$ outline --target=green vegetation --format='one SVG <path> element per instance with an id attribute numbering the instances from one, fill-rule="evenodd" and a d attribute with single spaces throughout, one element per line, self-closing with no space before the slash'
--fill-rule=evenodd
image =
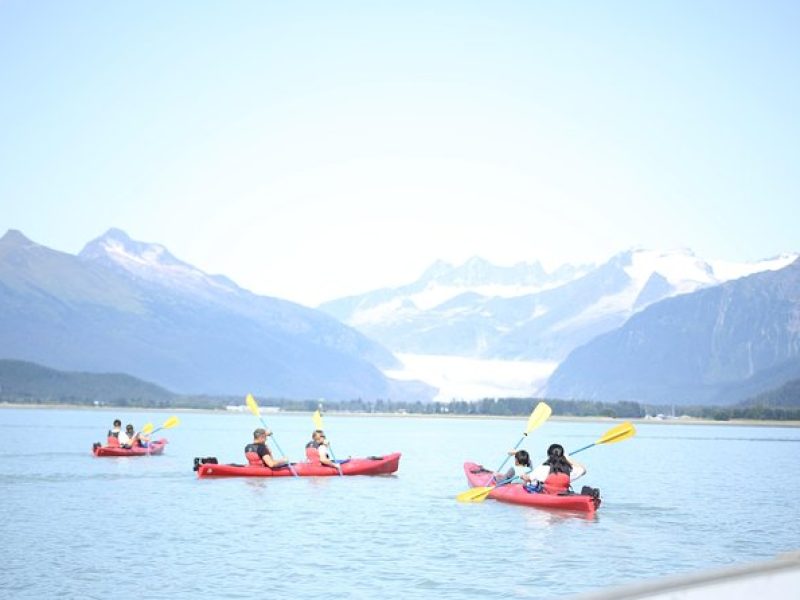
<path id="1" fill-rule="evenodd" d="M 80 405 L 105 404 L 121 406 L 171 406 L 176 399 L 176 395 L 158 386 L 124 374 L 105 374 L 74 372 L 65 372 L 49 368 L 33 363 L 16 360 L 0 360 L 0 401 L 9 402 L 48 404 L 53 403 L 76 404 Z"/>
<path id="2" fill-rule="evenodd" d="M 124 374 L 71 373 L 59 371 L 24 361 L 0 360 L 0 402 L 28 404 L 57 404 L 153 408 L 183 408 L 222 409 L 231 405 L 244 405 L 243 396 L 229 396 L 178 395 L 158 386 Z M 351 412 L 507 416 L 527 416 L 540 400 L 547 401 L 556 416 L 598 416 L 626 419 L 662 414 L 673 414 L 673 406 L 645 405 L 631 401 L 607 402 L 530 398 L 498 398 L 469 402 L 463 401 L 426 403 L 385 400 L 366 401 L 362 399 L 324 402 L 326 410 Z M 800 379 L 741 404 L 732 406 L 679 406 L 675 414 L 720 421 L 735 419 L 770 420 L 800 420 Z M 318 400 L 295 400 L 262 398 L 262 404 L 288 410 L 313 412 L 318 406 Z"/>
<path id="3" fill-rule="evenodd" d="M 775 389 L 762 393 L 743 403 L 745 405 L 753 406 L 793 408 L 800 410 L 800 379 L 794 379 Z"/>

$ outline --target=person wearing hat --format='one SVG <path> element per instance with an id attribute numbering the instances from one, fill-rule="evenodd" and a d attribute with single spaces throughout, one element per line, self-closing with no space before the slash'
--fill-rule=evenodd
<path id="1" fill-rule="evenodd" d="M 547 451 L 548 459 L 528 474 L 522 476 L 523 480 L 528 482 L 535 491 L 551 494 L 557 494 L 567 492 L 570 488 L 571 483 L 586 474 L 587 470 L 583 465 L 572 459 L 566 454 L 563 447 L 559 444 L 551 444 Z"/>
<path id="2" fill-rule="evenodd" d="M 252 466 L 264 466 L 274 468 L 287 466 L 289 461 L 285 456 L 278 459 L 273 458 L 271 451 L 266 443 L 267 437 L 273 434 L 269 429 L 258 428 L 253 432 L 254 441 L 246 446 L 244 450 L 247 461 Z"/>

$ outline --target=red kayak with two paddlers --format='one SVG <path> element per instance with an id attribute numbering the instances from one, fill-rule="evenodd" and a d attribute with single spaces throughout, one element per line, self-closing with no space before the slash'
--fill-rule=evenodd
<path id="1" fill-rule="evenodd" d="M 502 502 L 533 507 L 594 513 L 601 503 L 600 497 L 594 494 L 584 495 L 575 493 L 555 494 L 528 491 L 522 483 L 511 483 L 496 486 L 488 493 L 488 497 Z M 475 488 L 494 485 L 495 477 L 502 481 L 504 476 L 485 469 L 481 466 L 472 462 L 466 462 L 463 467 L 469 486 Z"/>
<path id="2" fill-rule="evenodd" d="M 312 462 L 302 462 L 292 463 L 292 467 L 297 476 L 304 477 L 374 475 L 386 475 L 394 473 L 398 470 L 401 453 L 398 452 L 382 456 L 372 456 L 365 458 L 354 458 L 341 462 L 338 468 L 328 466 Z M 288 465 L 275 468 L 249 465 L 225 464 L 218 464 L 214 458 L 196 458 L 194 468 L 200 478 L 231 477 L 290 477 L 294 475 Z"/>
<path id="3" fill-rule="evenodd" d="M 140 446 L 136 446 L 128 448 L 122 447 L 118 445 L 114 446 L 102 446 L 98 443 L 94 444 L 92 451 L 95 457 L 115 457 L 161 455 L 168 441 L 165 437 L 158 440 L 150 442 L 148 446 L 144 447 Z"/>

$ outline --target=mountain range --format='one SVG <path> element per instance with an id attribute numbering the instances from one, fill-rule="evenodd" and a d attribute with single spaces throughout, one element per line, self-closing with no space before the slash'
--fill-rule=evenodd
<path id="1" fill-rule="evenodd" d="M 755 272 L 780 268 L 790 263 L 795 254 L 749 264 L 704 261 L 688 250 L 665 252 L 636 249 L 618 254 L 599 266 L 563 266 L 548 275 L 539 263 L 521 264 L 507 268 L 494 266 L 478 257 L 457 268 L 438 261 L 416 281 L 401 287 L 380 290 L 323 303 L 319 308 L 381 343 L 396 353 L 461 356 L 513 360 L 562 360 L 575 348 L 606 332 L 621 326 L 631 315 L 663 299 L 690 292 Z"/>
<path id="2" fill-rule="evenodd" d="M 627 400 L 657 404 L 732 403 L 800 378 L 798 354 L 800 324 L 800 264 L 795 253 L 752 263 L 706 261 L 688 250 L 666 251 L 628 249 L 599 265 L 566 265 L 548 273 L 537 261 L 502 268 L 476 257 L 457 267 L 437 261 L 413 283 L 326 302 L 319 310 L 249 292 L 224 276 L 210 275 L 176 258 L 162 245 L 135 241 L 119 229 L 112 229 L 73 255 L 46 248 L 12 229 L 0 239 L 0 358 L 31 361 L 57 369 L 95 373 L 126 373 L 180 394 L 238 395 L 250 392 L 274 398 L 385 399 L 412 401 L 431 399 L 440 386 L 438 399 L 541 395 L 609 401 Z M 423 361 L 435 357 L 445 372 L 433 373 Z M 469 385 L 456 388 L 461 377 Z"/>
<path id="3" fill-rule="evenodd" d="M 207 274 L 176 258 L 162 245 L 137 242 L 120 230 L 114 229 L 87 244 L 77 256 L 60 252 L 32 242 L 19 231 L 9 230 L 0 240 L 0 358 L 21 359 L 63 370 L 128 373 L 180 393 L 233 394 L 256 393 L 273 397 L 346 399 L 368 397 L 427 399 L 434 391 L 420 382 L 397 382 L 386 377 L 381 370 L 398 364 L 395 357 L 384 347 L 320 311 L 275 298 L 259 296 L 241 288 L 227 278 Z"/>
<path id="4" fill-rule="evenodd" d="M 561 398 L 579 398 L 597 400 L 633 400 L 663 404 L 694 404 L 733 403 L 778 387 L 791 380 L 800 378 L 800 258 L 783 269 L 763 272 L 659 302 L 630 318 L 622 327 L 600 336 L 572 352 L 559 366 L 548 381 L 546 393 Z"/>

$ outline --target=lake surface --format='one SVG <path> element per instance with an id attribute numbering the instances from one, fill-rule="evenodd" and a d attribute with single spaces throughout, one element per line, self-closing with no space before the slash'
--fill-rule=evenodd
<path id="1" fill-rule="evenodd" d="M 800 487 L 800 428 L 641 424 L 635 437 L 618 444 L 594 447 L 580 455 L 590 472 L 579 483 L 601 488 L 604 502 L 594 519 L 497 503 L 459 504 L 453 498 L 466 487 L 461 464 L 468 459 L 496 468 L 525 428 L 525 420 L 480 420 L 326 415 L 326 429 L 338 457 L 403 452 L 398 475 L 378 477 L 198 480 L 191 468 L 194 456 L 215 456 L 222 462 L 243 462 L 242 450 L 259 423 L 251 414 L 178 413 L 182 425 L 162 433 L 171 440 L 163 456 L 138 458 L 93 458 L 90 445 L 102 440 L 116 416 L 125 423 L 164 422 L 168 413 L 85 410 L 0 410 L 0 537 L 4 554 L 0 574 L 0 598 L 108 598 L 131 594 L 137 598 L 465 598 L 561 598 L 639 579 L 765 559 L 800 547 L 797 491 Z M 596 440 L 615 423 L 550 421 L 533 433 L 523 446 L 539 457 L 554 440 L 573 450 Z M 298 461 L 313 427 L 310 415 L 266 414 L 266 420 L 284 451 Z"/>

